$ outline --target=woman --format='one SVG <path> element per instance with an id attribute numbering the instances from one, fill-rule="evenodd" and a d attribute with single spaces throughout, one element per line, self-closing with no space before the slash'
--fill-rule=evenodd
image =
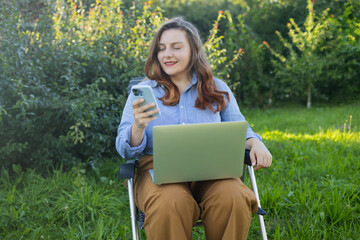
<path id="1" fill-rule="evenodd" d="M 135 200 L 137 205 L 146 216 L 144 226 L 148 239 L 191 239 L 192 228 L 200 217 L 205 227 L 206 239 L 246 239 L 251 219 L 251 214 L 257 212 L 257 204 L 253 192 L 244 185 L 240 179 L 228 179 L 159 185 L 153 183 L 147 170 L 152 169 L 152 130 L 154 125 L 184 124 L 229 121 L 241 121 L 245 120 L 229 87 L 221 80 L 214 78 L 206 57 L 198 31 L 193 25 L 180 18 L 173 18 L 164 23 L 157 32 L 150 47 L 149 55 L 145 67 L 145 72 L 148 79 L 140 84 L 151 86 L 158 101 L 159 109 L 147 112 L 144 111 L 154 106 L 154 104 L 139 106 L 143 99 L 135 99 L 131 93 L 124 108 L 116 142 L 116 147 L 121 156 L 126 159 L 139 157 L 139 167 L 135 180 Z M 272 159 L 271 155 L 257 134 L 248 126 L 246 148 L 250 149 L 251 160 L 256 169 L 267 167 L 271 165 Z M 161 116 L 157 118 L 151 116 L 161 110 Z"/>

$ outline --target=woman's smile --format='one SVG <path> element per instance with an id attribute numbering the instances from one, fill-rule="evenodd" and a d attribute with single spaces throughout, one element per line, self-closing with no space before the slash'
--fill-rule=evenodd
<path id="1" fill-rule="evenodd" d="M 170 67 L 175 65 L 177 62 L 175 61 L 167 61 L 163 64 L 167 67 Z"/>

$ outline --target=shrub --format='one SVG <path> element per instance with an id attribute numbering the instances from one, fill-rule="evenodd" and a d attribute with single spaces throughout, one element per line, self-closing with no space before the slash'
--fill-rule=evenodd
<path id="1" fill-rule="evenodd" d="M 47 6 L 44 14 L 32 22 L 24 22 L 15 3 L 9 3 L 1 11 L 1 31 L 0 62 L 1 75 L 0 102 L 0 159 L 1 165 L 8 167 L 11 163 L 19 163 L 27 167 L 45 168 L 53 164 L 63 164 L 68 167 L 79 161 L 95 161 L 107 156 L 116 156 L 114 145 L 115 136 L 125 98 L 127 81 L 134 76 L 142 75 L 143 62 L 145 61 L 148 41 L 163 18 L 159 9 L 153 11 L 148 4 L 138 6 L 134 4 L 131 8 L 122 10 L 119 1 L 108 0 L 92 4 L 89 11 L 85 11 L 80 1 L 69 1 L 64 6 L 60 0 L 53 6 Z"/>

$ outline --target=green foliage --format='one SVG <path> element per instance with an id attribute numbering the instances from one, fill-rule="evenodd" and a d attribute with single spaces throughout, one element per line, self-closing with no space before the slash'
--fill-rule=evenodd
<path id="1" fill-rule="evenodd" d="M 135 76 L 143 75 L 143 64 L 147 56 L 148 42 L 163 18 L 159 9 L 154 10 L 148 5 L 135 5 L 123 10 L 119 1 L 111 0 L 93 3 L 87 12 L 79 1 L 70 1 L 65 4 L 61 0 L 47 7 L 44 14 L 33 22 L 25 22 L 16 4 L 9 4 L 1 10 L 1 19 L 0 72 L 2 81 L 0 83 L 0 159 L 1 165 L 7 167 L 14 163 L 20 163 L 25 167 L 45 168 L 54 164 L 62 163 L 66 166 L 72 166 L 79 161 L 97 161 L 106 156 L 116 156 L 114 140 L 125 99 L 127 83 L 129 79 Z"/>
<path id="2" fill-rule="evenodd" d="M 231 16 L 229 12 L 225 13 L 229 16 L 227 18 L 223 13 L 223 11 L 219 11 L 217 19 L 213 22 L 213 27 L 210 31 L 208 38 L 204 44 L 204 46 L 211 68 L 215 70 L 214 74 L 218 77 L 226 81 L 230 78 L 230 74 L 235 62 L 238 60 L 242 53 L 243 53 L 241 49 L 235 49 L 234 51 L 234 46 L 228 48 L 229 44 L 224 43 L 224 36 L 219 34 L 220 28 L 219 30 L 220 20 L 226 18 L 231 19 Z M 231 82 L 228 83 L 231 84 Z"/>
<path id="3" fill-rule="evenodd" d="M 217 19 L 218 15 L 218 11 L 223 11 L 227 10 L 234 14 L 239 14 L 245 12 L 248 8 L 247 4 L 245 0 L 229 0 L 225 1 L 211 0 L 156 0 L 152 1 L 155 6 L 160 6 L 164 11 L 164 17 L 171 18 L 177 16 L 182 16 L 188 21 L 192 23 L 196 26 L 200 33 L 204 42 L 205 42 L 208 37 L 209 33 L 213 27 L 213 21 Z M 225 32 L 221 32 L 221 36 L 222 34 Z"/>
<path id="4" fill-rule="evenodd" d="M 327 51 L 326 66 L 324 70 L 324 76 L 318 83 L 317 88 L 321 90 L 326 96 L 334 102 L 342 100 L 354 101 L 358 98 L 360 91 L 360 83 L 359 79 L 360 71 L 360 18 L 358 14 L 360 11 L 360 1 L 349 1 L 344 12 L 339 17 L 331 16 L 331 20 L 330 31 L 332 35 L 332 40 L 328 45 Z"/>
<path id="5" fill-rule="evenodd" d="M 265 93 L 270 93 L 271 79 L 266 72 L 266 64 L 264 51 L 261 47 L 260 41 L 254 32 L 246 26 L 242 15 L 238 15 L 234 20 L 231 13 L 227 11 L 226 14 L 228 20 L 224 36 L 226 49 L 230 50 L 228 54 L 232 51 L 241 53 L 241 58 L 237 62 L 232 61 L 233 64 L 229 70 L 231 72 L 226 76 L 230 86 L 236 97 L 242 105 L 261 106 L 265 105 L 269 96 Z M 217 68 L 216 71 L 221 71 L 223 68 Z"/>
<path id="6" fill-rule="evenodd" d="M 266 71 L 270 73 L 275 70 L 276 76 L 275 80 L 280 87 L 274 85 L 272 91 L 279 101 L 303 101 L 303 96 L 308 95 L 308 106 L 311 106 L 311 97 L 315 97 L 317 101 L 332 101 L 341 102 L 345 100 L 353 101 L 358 99 L 359 90 L 359 83 L 354 75 L 358 75 L 358 41 L 353 41 L 357 35 L 358 23 L 357 11 L 359 5 L 359 1 L 332 1 L 331 3 L 320 0 L 314 2 L 308 1 L 308 10 L 307 17 L 298 10 L 305 9 L 304 1 L 281 1 L 277 4 L 264 5 L 257 14 L 261 15 L 262 22 L 250 21 L 252 28 L 261 29 L 260 35 L 265 39 L 264 44 L 271 47 L 271 51 L 276 60 Z M 283 26 L 287 26 L 287 31 L 278 25 L 277 33 L 279 41 L 269 35 L 274 30 L 268 30 L 281 21 L 284 22 L 284 8 L 292 15 Z M 269 27 L 265 18 L 274 14 L 275 23 Z M 265 25 L 260 26 L 263 21 Z"/>

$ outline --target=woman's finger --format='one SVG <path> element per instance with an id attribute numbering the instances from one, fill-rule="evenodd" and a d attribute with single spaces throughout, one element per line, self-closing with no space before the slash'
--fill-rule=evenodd
<path id="1" fill-rule="evenodd" d="M 250 160 L 252 164 L 252 166 L 255 166 L 257 163 L 256 157 L 254 152 L 252 149 L 250 152 Z"/>
<path id="2" fill-rule="evenodd" d="M 145 118 L 148 119 L 146 118 L 153 117 L 151 116 L 161 111 L 160 110 L 160 109 L 156 109 L 154 110 L 143 112 L 139 112 L 134 114 L 135 119 L 138 120 Z"/>
<path id="3" fill-rule="evenodd" d="M 140 106 L 133 108 L 133 113 L 142 113 L 151 108 L 155 106 L 155 103 L 150 103 L 142 106 Z"/>
<path id="4" fill-rule="evenodd" d="M 257 163 L 255 168 L 253 169 L 256 170 L 264 168 L 267 168 L 271 166 L 272 161 L 272 157 L 270 153 L 264 153 L 260 154 L 260 153 L 256 155 Z"/>
<path id="5" fill-rule="evenodd" d="M 134 110 L 134 108 L 138 108 L 139 107 L 139 103 L 140 104 L 145 101 L 144 100 L 143 98 L 138 98 L 140 99 L 135 99 L 132 104 L 133 108 Z"/>

